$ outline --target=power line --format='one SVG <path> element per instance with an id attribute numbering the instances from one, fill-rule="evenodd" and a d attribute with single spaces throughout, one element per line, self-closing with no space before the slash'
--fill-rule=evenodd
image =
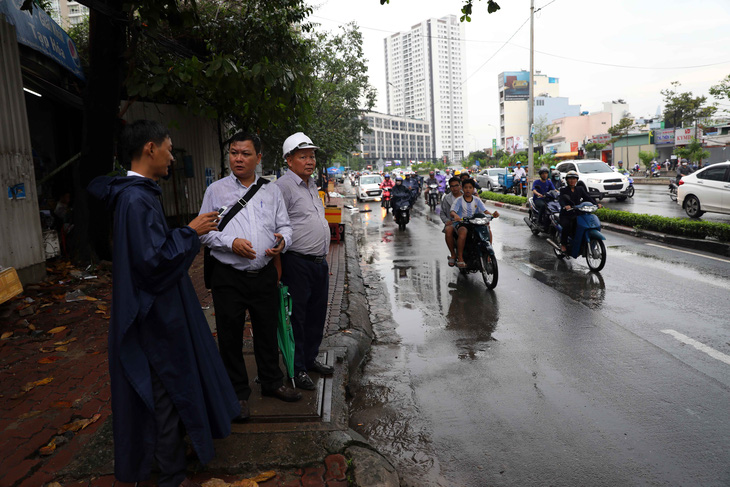
<path id="1" fill-rule="evenodd" d="M 472 77 L 484 67 L 489 61 L 495 57 L 524 26 L 530 19 L 529 16 L 517 29 L 487 60 L 478 68 L 461 83 L 464 84 Z"/>

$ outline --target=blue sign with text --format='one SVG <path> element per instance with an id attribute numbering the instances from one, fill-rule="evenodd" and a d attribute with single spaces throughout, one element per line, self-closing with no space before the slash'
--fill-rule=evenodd
<path id="1" fill-rule="evenodd" d="M 42 53 L 54 60 L 82 80 L 85 80 L 79 56 L 74 43 L 65 31 L 44 11 L 35 5 L 32 14 L 25 10 L 19 10 L 24 0 L 1 0 L 0 5 L 0 14 L 4 15 L 7 21 L 15 26 L 17 34 L 17 41 L 22 44 Z"/>

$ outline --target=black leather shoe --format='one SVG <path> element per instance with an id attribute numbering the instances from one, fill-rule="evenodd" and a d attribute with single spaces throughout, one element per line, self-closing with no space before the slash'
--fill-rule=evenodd
<path id="1" fill-rule="evenodd" d="M 300 371 L 295 375 L 294 380 L 296 387 L 301 389 L 308 390 L 315 390 L 316 386 L 308 375 L 305 371 Z"/>
<path id="2" fill-rule="evenodd" d="M 247 400 L 239 400 L 239 403 L 241 411 L 240 415 L 233 419 L 233 423 L 241 423 L 247 421 L 250 417 L 250 411 L 249 406 Z"/>
<path id="3" fill-rule="evenodd" d="M 302 397 L 301 393 L 295 390 L 284 385 L 272 390 L 262 390 L 262 396 L 268 396 L 275 397 L 283 401 L 290 402 L 295 402 L 301 399 Z"/>
<path id="4" fill-rule="evenodd" d="M 309 370 L 314 371 L 322 375 L 332 375 L 334 372 L 334 367 L 329 365 L 324 364 L 316 360 L 315 360 L 312 366 L 308 367 Z"/>

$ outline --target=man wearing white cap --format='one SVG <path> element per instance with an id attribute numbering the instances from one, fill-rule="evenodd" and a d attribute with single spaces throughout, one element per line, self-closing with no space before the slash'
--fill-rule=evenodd
<path id="1" fill-rule="evenodd" d="M 291 318 L 295 341 L 294 376 L 296 387 L 314 391 L 315 386 L 308 373 L 313 371 L 325 376 L 334 373 L 334 368 L 317 360 L 325 326 L 329 286 L 329 271 L 326 259 L 329 250 L 330 232 L 316 184 L 312 177 L 316 166 L 315 151 L 318 147 L 301 131 L 287 138 L 283 145 L 283 154 L 290 170 L 275 182 L 284 197 L 292 228 L 292 242 L 282 255 L 282 282 L 289 287 L 293 308 Z"/>

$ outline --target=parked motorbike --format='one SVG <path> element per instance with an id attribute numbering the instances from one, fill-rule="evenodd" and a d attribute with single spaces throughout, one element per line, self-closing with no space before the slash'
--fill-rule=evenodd
<path id="1" fill-rule="evenodd" d="M 409 222 L 410 206 L 408 205 L 402 205 L 393 208 L 394 219 L 400 230 L 405 230 L 406 226 Z"/>
<path id="2" fill-rule="evenodd" d="M 439 202 L 439 193 L 437 184 L 430 184 L 428 187 L 428 203 L 431 208 L 434 212 Z"/>
<path id="3" fill-rule="evenodd" d="M 600 231 L 601 227 L 599 219 L 593 213 L 599 208 L 589 202 L 582 202 L 569 211 L 577 212 L 575 234 L 567 240 L 567 253 L 562 253 L 560 245 L 560 238 L 563 230 L 559 223 L 558 214 L 550 214 L 551 223 L 550 234 L 547 240 L 553 248 L 556 257 L 560 259 L 568 257 L 577 258 L 583 255 L 591 271 L 600 271 L 605 266 L 606 258 L 605 238 Z"/>
<path id="4" fill-rule="evenodd" d="M 391 192 L 390 188 L 385 187 L 387 188 L 383 188 L 383 191 L 381 197 L 381 207 L 388 209 L 390 209 L 391 203 Z"/>
<path id="5" fill-rule="evenodd" d="M 493 219 L 492 215 L 476 214 L 472 217 L 466 217 L 461 220 L 461 224 L 466 226 L 468 230 L 463 256 L 466 266 L 458 270 L 463 274 L 480 272 L 487 288 L 491 290 L 496 287 L 498 280 L 498 266 L 495 254 L 491 244 L 489 240 L 490 232 L 488 224 Z"/>
<path id="6" fill-rule="evenodd" d="M 541 232 L 545 233 L 549 233 L 550 229 L 550 215 L 560 212 L 560 205 L 558 201 L 559 195 L 559 191 L 555 190 L 551 190 L 545 195 L 546 207 L 543 214 L 542 221 L 538 221 L 539 210 L 535 204 L 534 197 L 530 197 L 528 201 L 528 216 L 523 218 L 526 223 L 530 228 L 533 234 L 537 237 Z"/>

